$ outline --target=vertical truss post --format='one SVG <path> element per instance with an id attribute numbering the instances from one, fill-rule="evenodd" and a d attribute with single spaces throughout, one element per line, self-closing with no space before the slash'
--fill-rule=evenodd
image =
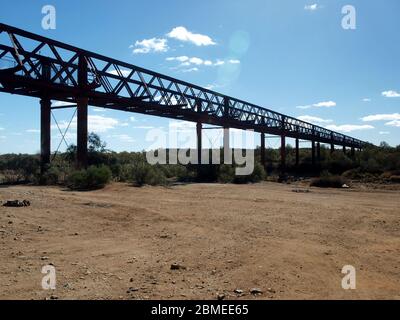
<path id="1" fill-rule="evenodd" d="M 232 164 L 232 154 L 230 146 L 230 131 L 228 126 L 224 126 L 223 144 L 224 152 L 224 164 Z M 228 97 L 224 97 L 224 116 L 225 120 L 228 120 L 229 116 L 229 99 Z"/>
<path id="2" fill-rule="evenodd" d="M 201 122 L 197 122 L 196 126 L 197 138 L 197 155 L 198 165 L 201 165 L 202 163 L 202 124 Z"/>
<path id="3" fill-rule="evenodd" d="M 41 111 L 41 150 L 40 165 L 42 175 L 46 170 L 50 163 L 51 145 L 51 100 L 46 94 L 40 99 Z M 49 80 L 51 76 L 51 67 L 49 63 L 43 61 L 42 76 L 41 74 L 43 80 Z"/>
<path id="4" fill-rule="evenodd" d="M 281 171 L 284 172 L 286 167 L 286 146 L 285 127 L 285 118 L 286 117 L 282 116 L 281 131 Z"/>
<path id="5" fill-rule="evenodd" d="M 315 159 L 316 158 L 315 151 L 315 130 L 314 125 L 312 129 L 313 140 L 311 142 L 312 146 L 311 144 L 312 158 L 312 165 L 314 166 L 316 162 Z"/>
<path id="6" fill-rule="evenodd" d="M 266 157 L 265 140 L 265 134 L 263 131 L 261 134 L 261 150 L 260 148 L 261 154 L 261 165 L 264 167 L 262 168 L 266 168 Z"/>
<path id="7" fill-rule="evenodd" d="M 81 95 L 77 97 L 77 168 L 87 168 L 87 150 L 88 128 L 88 99 L 83 92 L 86 90 L 88 82 L 88 69 L 87 62 L 85 56 L 81 55 L 79 58 L 78 75 L 78 84 L 82 91 Z"/>
<path id="8" fill-rule="evenodd" d="M 354 158 L 355 156 L 355 148 L 353 145 L 351 148 L 351 157 Z"/>
<path id="9" fill-rule="evenodd" d="M 321 161 L 321 149 L 320 142 L 317 142 L 317 158 L 319 164 Z"/>
<path id="10" fill-rule="evenodd" d="M 347 146 L 343 145 L 343 153 L 346 154 L 346 147 Z"/>
<path id="11" fill-rule="evenodd" d="M 331 143 L 330 151 L 332 155 L 333 154 L 335 150 L 335 146 L 334 143 Z"/>
<path id="12" fill-rule="evenodd" d="M 311 146 L 312 151 L 311 149 L 312 153 L 312 165 L 314 166 L 316 162 L 315 159 L 316 158 L 315 153 L 315 142 L 313 139 L 311 142 L 312 145 Z"/>
<path id="13" fill-rule="evenodd" d="M 41 159 L 40 157 L 41 172 L 42 174 L 46 171 L 47 167 L 50 163 L 51 143 L 51 100 L 48 98 L 43 98 L 40 100 L 41 110 Z"/>
<path id="14" fill-rule="evenodd" d="M 295 150 L 296 156 L 295 154 L 296 160 L 296 166 L 299 166 L 299 138 L 296 138 L 295 146 Z"/>
<path id="15" fill-rule="evenodd" d="M 196 125 L 197 141 L 197 157 L 198 165 L 201 165 L 202 163 L 202 124 L 199 120 Z M 201 101 L 198 100 L 200 99 L 196 99 L 196 109 L 197 113 L 201 113 L 202 112 L 201 107 Z"/>

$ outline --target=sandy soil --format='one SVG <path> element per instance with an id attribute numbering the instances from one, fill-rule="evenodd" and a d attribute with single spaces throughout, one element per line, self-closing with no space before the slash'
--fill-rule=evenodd
<path id="1" fill-rule="evenodd" d="M 43 299 L 51 297 L 61 299 L 214 299 L 223 293 L 227 299 L 400 299 L 400 192 L 388 190 L 350 190 L 313 189 L 308 193 L 293 192 L 298 186 L 269 183 L 254 185 L 234 185 L 200 184 L 176 186 L 170 188 L 156 187 L 137 188 L 123 184 L 113 184 L 102 190 L 87 192 L 72 192 L 54 187 L 17 186 L 0 188 L 0 200 L 26 199 L 31 201 L 31 206 L 24 208 L 0 208 L 0 299 Z M 57 272 L 57 290 L 44 291 L 41 287 L 41 267 L 53 263 Z M 357 289 L 345 291 L 341 288 L 342 267 L 349 264 L 357 269 Z M 185 266 L 187 270 L 170 270 L 173 262 Z M 248 291 L 256 287 L 263 291 L 263 295 L 253 296 Z M 235 289 L 243 290 L 243 294 L 234 294 Z"/>

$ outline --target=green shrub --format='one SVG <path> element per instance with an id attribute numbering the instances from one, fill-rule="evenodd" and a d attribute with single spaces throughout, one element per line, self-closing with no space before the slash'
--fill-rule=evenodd
<path id="1" fill-rule="evenodd" d="M 167 183 L 166 177 L 162 169 L 156 166 L 151 165 L 143 161 L 140 161 L 133 166 L 132 179 L 134 183 L 138 186 L 142 186 L 146 184 L 151 185 L 163 185 Z"/>
<path id="2" fill-rule="evenodd" d="M 265 171 L 263 167 L 260 163 L 256 162 L 254 165 L 254 169 L 252 173 L 249 175 L 242 176 L 236 175 L 234 181 L 234 183 L 240 184 L 251 183 L 256 183 L 265 180 L 266 176 L 266 175 Z"/>
<path id="3" fill-rule="evenodd" d="M 40 185 L 55 185 L 59 183 L 59 181 L 61 174 L 60 169 L 54 166 L 50 166 L 43 174 L 39 175 L 38 181 Z"/>
<path id="4" fill-rule="evenodd" d="M 235 171 L 234 167 L 230 165 L 222 164 L 219 169 L 218 176 L 218 182 L 223 183 L 233 183 L 235 179 Z"/>
<path id="5" fill-rule="evenodd" d="M 68 187 L 73 190 L 89 190 L 103 188 L 106 184 L 110 182 L 112 176 L 111 171 L 108 167 L 103 165 L 98 167 L 94 166 L 90 167 L 86 170 L 75 171 L 69 175 L 67 182 Z"/>
<path id="6" fill-rule="evenodd" d="M 154 186 L 159 185 L 165 185 L 167 182 L 166 176 L 162 170 L 156 166 L 150 166 L 150 167 L 147 173 L 145 181 L 146 181 L 146 184 Z"/>
<path id="7" fill-rule="evenodd" d="M 313 178 L 310 184 L 310 185 L 314 187 L 327 188 L 342 188 L 343 185 L 346 184 L 346 180 L 343 177 L 339 176 L 331 176 L 325 175 L 318 178 Z"/>

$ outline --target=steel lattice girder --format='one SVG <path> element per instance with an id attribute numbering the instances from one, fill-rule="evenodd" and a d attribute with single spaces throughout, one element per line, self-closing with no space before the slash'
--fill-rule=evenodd
<path id="1" fill-rule="evenodd" d="M 247 102 L 224 95 L 183 81 L 110 58 L 0 23 L 0 60 L 8 61 L 11 65 L 6 69 L 0 70 L 0 91 L 35 97 L 49 96 L 53 99 L 69 102 L 76 102 L 77 97 L 88 96 L 90 105 L 106 108 L 154 115 L 158 116 L 205 123 L 266 133 L 357 148 L 362 148 L 367 144 L 357 139 L 302 121 Z M 88 77 L 91 83 L 85 86 L 78 85 L 79 59 L 84 59 L 87 66 Z M 50 69 L 50 80 L 42 78 L 44 68 Z"/>

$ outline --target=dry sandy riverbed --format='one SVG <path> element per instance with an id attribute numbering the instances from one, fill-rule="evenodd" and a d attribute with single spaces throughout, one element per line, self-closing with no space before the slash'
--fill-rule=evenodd
<path id="1" fill-rule="evenodd" d="M 199 184 L 176 186 L 170 188 L 156 187 L 137 188 L 123 184 L 113 184 L 102 190 L 87 192 L 71 192 L 55 187 L 14 186 L 0 188 L 0 200 L 29 199 L 32 206 L 23 208 L 0 208 L 0 299 L 43 299 L 52 296 L 59 299 L 212 299 L 223 293 L 227 299 L 400 299 L 400 192 L 387 190 L 353 190 L 313 189 L 308 193 L 295 193 L 296 186 L 271 183 L 253 185 Z M 54 292 L 41 289 L 41 267 L 51 263 L 57 268 L 57 288 Z M 347 291 L 341 289 L 342 267 L 348 264 L 355 266 L 357 271 L 357 290 Z M 265 293 L 258 296 L 249 295 L 249 289 L 257 287 Z M 185 266 L 187 270 L 170 270 L 173 262 Z M 233 292 L 236 288 L 244 291 L 241 297 Z"/>

